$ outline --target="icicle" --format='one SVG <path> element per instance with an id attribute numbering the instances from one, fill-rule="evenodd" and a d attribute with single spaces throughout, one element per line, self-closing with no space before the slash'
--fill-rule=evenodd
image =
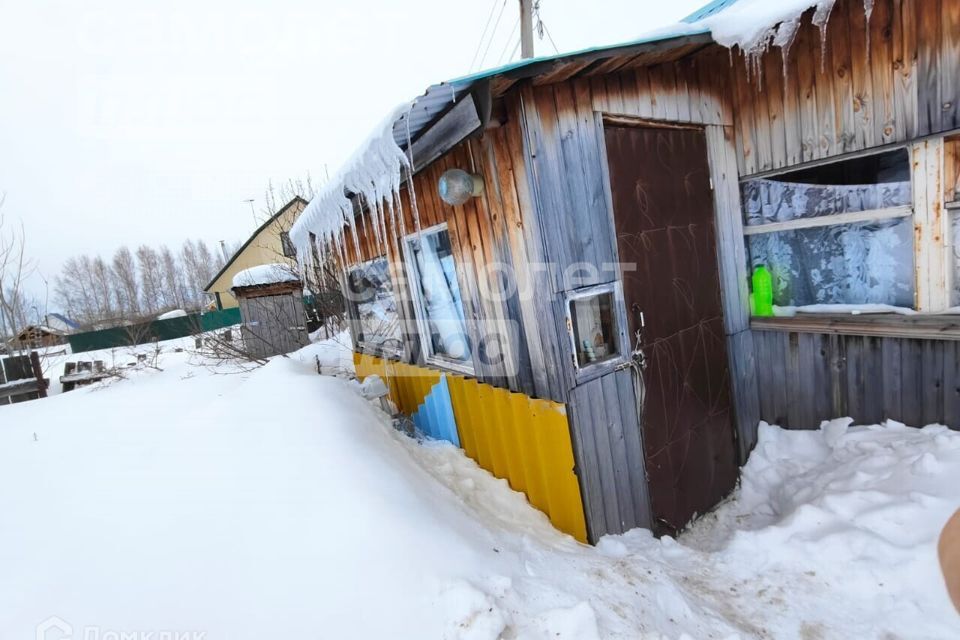
<path id="1" fill-rule="evenodd" d="M 390 237 L 387 230 L 385 213 L 382 199 L 378 199 L 376 206 L 380 227 L 380 231 L 379 233 L 382 239 L 382 242 L 380 247 L 382 254 L 387 254 L 389 249 L 390 244 L 389 239 Z"/>
<path id="2" fill-rule="evenodd" d="M 783 65 L 783 74 L 785 82 L 788 76 L 790 50 L 798 34 L 802 16 L 798 16 L 793 19 L 781 23 L 773 40 L 773 44 L 781 49 Z"/>
<path id="3" fill-rule="evenodd" d="M 367 140 L 332 179 L 327 182 L 302 213 L 291 230 L 291 238 L 300 251 L 309 252 L 309 234 L 313 233 L 323 244 L 342 245 L 344 230 L 349 227 L 358 256 L 360 231 L 357 227 L 354 204 L 345 194 L 354 194 L 358 202 L 366 204 L 369 215 L 373 216 L 369 225 L 362 211 L 360 217 L 364 233 L 372 227 L 379 245 L 383 246 L 383 203 L 399 185 L 401 174 L 409 165 L 408 159 L 393 137 L 393 126 L 404 113 L 409 114 L 411 105 L 405 104 L 396 109 L 378 126 Z"/>
<path id="4" fill-rule="evenodd" d="M 365 205 L 363 194 L 362 192 L 357 194 L 357 200 L 359 208 L 359 216 L 364 237 L 369 239 L 369 227 L 368 223 L 369 217 L 369 207 Z"/>
<path id="5" fill-rule="evenodd" d="M 400 222 L 401 236 L 406 238 L 407 232 L 404 210 L 403 208 L 402 199 L 398 188 L 395 194 L 396 200 L 397 202 L 398 214 Z"/>
<path id="6" fill-rule="evenodd" d="M 815 26 L 819 29 L 821 48 L 821 74 L 825 73 L 826 67 L 827 39 L 827 29 L 831 13 L 834 6 L 835 0 L 820 0 L 817 5 L 812 21 Z"/>
<path id="7" fill-rule="evenodd" d="M 406 131 L 408 156 L 408 165 L 410 170 L 408 174 L 408 190 L 410 194 L 412 212 L 414 217 L 415 227 L 415 231 L 419 238 L 421 229 L 419 212 L 417 204 L 416 194 L 413 177 L 414 169 L 414 161 L 412 153 L 412 140 L 409 121 L 409 111 L 406 118 Z"/>

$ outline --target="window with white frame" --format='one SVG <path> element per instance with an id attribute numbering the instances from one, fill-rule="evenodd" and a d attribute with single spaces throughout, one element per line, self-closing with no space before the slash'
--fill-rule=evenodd
<path id="1" fill-rule="evenodd" d="M 470 368 L 472 364 L 471 348 L 467 334 L 463 307 L 450 238 L 446 225 L 440 225 L 409 236 L 405 239 L 406 259 L 421 338 L 428 360 L 460 368 Z"/>
<path id="2" fill-rule="evenodd" d="M 745 180 L 741 186 L 750 267 L 765 265 L 773 275 L 774 305 L 797 306 L 819 304 L 882 304 L 913 308 L 915 302 L 913 200 L 910 156 L 907 148 L 833 163 L 765 178 Z"/>
<path id="3" fill-rule="evenodd" d="M 397 304 L 389 271 L 389 266 L 385 257 L 379 257 L 351 269 L 347 275 L 347 283 L 349 300 L 355 310 L 357 325 L 357 339 L 360 346 L 374 349 L 376 351 L 400 352 L 403 346 Z"/>
<path id="4" fill-rule="evenodd" d="M 591 366 L 618 359 L 621 353 L 619 320 L 616 311 L 616 286 L 611 284 L 594 287 L 571 294 L 567 302 L 569 329 L 573 342 L 577 368 L 584 369 Z"/>

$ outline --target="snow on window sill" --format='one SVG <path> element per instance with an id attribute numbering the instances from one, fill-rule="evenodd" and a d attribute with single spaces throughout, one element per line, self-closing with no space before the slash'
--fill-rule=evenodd
<path id="1" fill-rule="evenodd" d="M 794 317 L 800 314 L 816 314 L 849 315 L 880 314 L 915 315 L 919 312 L 912 309 L 884 304 L 862 304 L 858 305 L 842 304 L 817 304 L 801 306 L 774 306 L 774 315 L 778 317 Z"/>

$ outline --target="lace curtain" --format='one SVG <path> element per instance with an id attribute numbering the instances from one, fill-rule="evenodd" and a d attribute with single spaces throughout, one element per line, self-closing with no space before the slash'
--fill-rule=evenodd
<path id="1" fill-rule="evenodd" d="M 780 306 L 799 306 L 813 304 L 864 304 L 873 303 L 912 307 L 914 303 L 912 220 L 907 217 L 871 222 L 853 223 L 752 235 L 747 238 L 752 267 L 763 264 L 770 268 L 774 281 L 774 303 Z M 749 180 L 741 186 L 747 226 L 909 205 L 912 201 L 910 182 L 893 182 L 863 185 L 822 185 L 762 180 Z"/>

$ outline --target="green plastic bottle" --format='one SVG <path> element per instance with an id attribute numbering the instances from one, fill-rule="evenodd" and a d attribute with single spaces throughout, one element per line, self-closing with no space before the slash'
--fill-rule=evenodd
<path id="1" fill-rule="evenodd" d="M 764 317 L 769 317 L 773 315 L 773 288 L 772 277 L 770 273 L 764 265 L 759 265 L 754 268 L 752 278 L 754 315 Z"/>

